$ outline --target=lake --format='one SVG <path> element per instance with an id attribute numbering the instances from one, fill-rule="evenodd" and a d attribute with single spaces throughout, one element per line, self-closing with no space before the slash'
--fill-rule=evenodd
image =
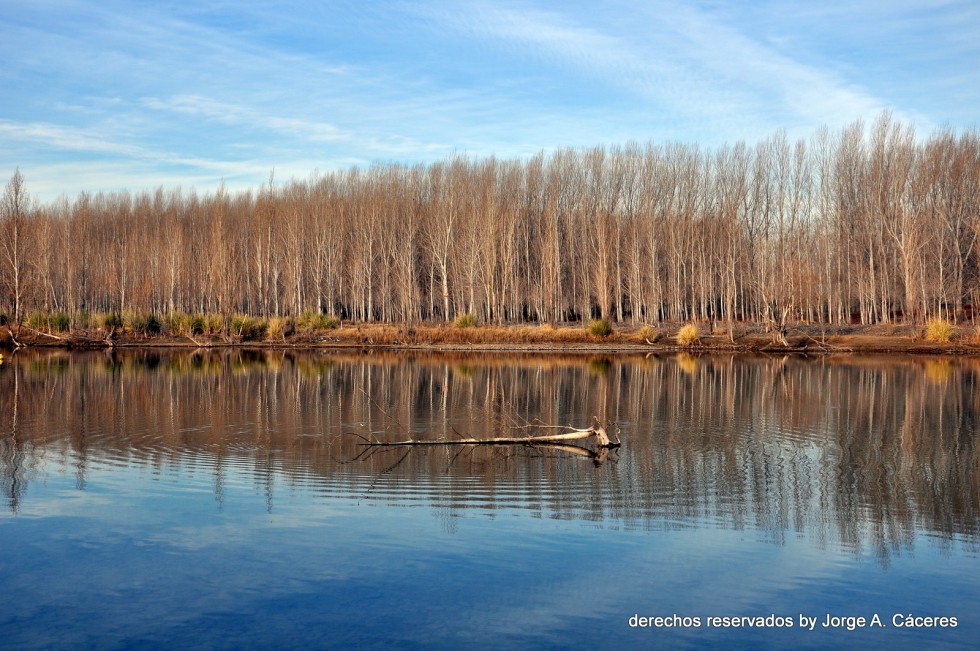
<path id="1" fill-rule="evenodd" d="M 146 349 L 109 352 L 18 351 L 0 367 L 0 647 L 13 649 L 470 648 L 975 648 L 980 635 L 980 359 L 939 357 L 583 356 L 393 352 L 167 351 Z M 559 426 L 588 427 L 595 418 L 622 441 L 619 449 L 513 446 L 367 447 L 364 442 L 556 433 Z"/>

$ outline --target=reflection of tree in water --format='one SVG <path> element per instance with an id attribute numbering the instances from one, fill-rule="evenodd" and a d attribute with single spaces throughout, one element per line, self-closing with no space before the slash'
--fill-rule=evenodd
<path id="1" fill-rule="evenodd" d="M 20 425 L 18 418 L 20 407 L 20 374 L 15 370 L 1 369 L 6 371 L 7 377 L 12 377 L 12 381 L 6 384 L 4 405 L 3 413 L 4 419 L 3 434 L 0 438 L 0 485 L 11 512 L 17 513 L 28 484 L 26 468 L 31 456 L 24 450 L 31 447 L 31 444 L 25 445 L 19 435 Z"/>
<path id="2" fill-rule="evenodd" d="M 24 496 L 28 483 L 25 471 L 25 467 L 28 457 L 15 434 L 5 433 L 0 439 L 0 486 L 8 504 L 10 511 L 14 513 L 18 513 L 20 503 Z"/>
<path id="3" fill-rule="evenodd" d="M 12 511 L 21 507 L 35 475 L 60 469 L 83 488 L 90 469 L 118 462 L 203 471 L 210 475 L 219 509 L 225 504 L 227 478 L 245 473 L 264 494 L 270 512 L 282 483 L 309 482 L 324 496 L 349 495 L 395 503 L 425 503 L 452 519 L 476 509 L 485 514 L 511 509 L 646 528 L 703 526 L 761 530 L 775 543 L 796 535 L 886 558 L 913 545 L 916 531 L 975 546 L 980 540 L 980 471 L 977 452 L 978 362 L 964 359 L 707 357 L 602 358 L 601 365 L 584 357 L 419 355 L 401 353 L 341 354 L 239 351 L 180 353 L 144 351 L 131 353 L 19 354 L 0 373 L 0 485 Z M 562 450 L 440 449 L 362 453 L 357 436 L 383 438 L 513 435 L 502 430 L 531 423 L 587 426 L 593 417 L 622 426 L 624 447 L 615 463 L 598 464 Z"/>

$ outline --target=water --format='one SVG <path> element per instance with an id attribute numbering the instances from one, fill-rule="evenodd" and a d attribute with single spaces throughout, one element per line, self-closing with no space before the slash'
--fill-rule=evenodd
<path id="1" fill-rule="evenodd" d="M 768 648 L 801 647 L 975 648 L 980 635 L 980 477 L 978 426 L 980 360 L 931 358 L 603 357 L 142 351 L 121 353 L 18 352 L 0 371 L 0 648 Z M 607 454 L 526 446 L 365 448 L 363 441 L 553 433 L 537 424 L 588 426 L 594 417 L 618 433 L 624 446 Z M 895 627 L 895 614 L 956 618 L 957 627 Z M 761 628 L 709 626 L 709 617 L 786 617 Z M 676 616 L 679 626 L 630 626 L 631 617 Z M 864 624 L 829 629 L 822 626 L 827 615 L 867 618 Z M 813 632 L 800 627 L 801 614 L 818 620 Z"/>

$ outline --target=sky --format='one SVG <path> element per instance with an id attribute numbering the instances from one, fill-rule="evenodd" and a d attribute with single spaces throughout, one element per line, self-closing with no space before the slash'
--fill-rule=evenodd
<path id="1" fill-rule="evenodd" d="M 782 129 L 791 137 L 809 137 L 822 125 L 836 130 L 860 118 L 869 124 L 885 109 L 926 136 L 943 125 L 961 131 L 977 126 L 980 103 L 980 3 L 975 0 L 790 1 L 598 2 L 517 0 L 361 1 L 0 0 L 0 180 L 22 171 L 28 192 L 45 203 L 84 192 L 138 191 L 160 187 L 211 191 L 220 185 L 235 190 L 310 178 L 313 174 L 382 162 L 425 163 L 457 155 L 521 158 L 566 147 L 677 141 L 712 147 L 745 139 L 750 145 Z"/>

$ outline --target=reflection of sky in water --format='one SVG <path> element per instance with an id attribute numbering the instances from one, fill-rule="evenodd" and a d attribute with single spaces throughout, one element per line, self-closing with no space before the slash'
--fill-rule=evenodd
<path id="1" fill-rule="evenodd" d="M 887 487 L 877 503 L 858 491 L 874 481 L 842 461 L 888 452 L 890 473 L 911 459 L 933 472 L 946 452 L 917 439 L 915 456 L 888 447 L 862 448 L 863 435 L 847 439 L 807 426 L 790 427 L 770 411 L 749 422 L 772 421 L 733 435 L 712 420 L 670 435 L 634 413 L 628 422 L 655 432 L 651 440 L 627 440 L 619 461 L 596 467 L 582 460 L 482 452 L 458 457 L 440 450 L 403 452 L 381 451 L 362 463 L 348 464 L 357 448 L 334 448 L 328 456 L 298 445 L 290 433 L 261 445 L 243 419 L 258 417 L 223 415 L 226 438 L 161 443 L 148 427 L 111 437 L 92 430 L 82 452 L 78 440 L 48 429 L 18 435 L 31 444 L 21 459 L 17 510 L 0 512 L 0 637 L 3 647 L 192 648 L 460 648 L 787 647 L 868 646 L 973 648 L 979 635 L 980 553 L 969 528 L 942 535 L 900 500 L 932 498 Z M 863 615 L 880 614 L 888 624 L 895 612 L 959 617 L 961 626 L 953 631 L 738 631 L 629 629 L 629 615 Z M 964 460 L 949 467 L 967 474 L 977 450 L 961 440 L 954 449 Z M 282 416 L 269 411 L 266 429 L 289 433 Z M 584 502 L 596 491 L 612 504 L 602 511 Z M 850 497 L 840 497 L 839 477 L 853 477 Z M 725 492 L 753 473 L 747 494 Z M 891 522 L 876 513 L 902 508 L 905 514 Z M 741 462 L 720 478 L 714 470 L 733 460 Z M 896 533 L 875 532 L 884 523 L 899 523 Z M 855 522 L 839 523 L 841 513 L 858 514 Z M 950 493 L 969 503 L 976 495 Z"/>
<path id="2" fill-rule="evenodd" d="M 938 545 L 921 544 L 912 555 L 898 555 L 886 569 L 873 558 L 813 546 L 804 536 L 790 536 L 774 545 L 762 531 L 695 527 L 673 530 L 628 530 L 611 521 L 601 523 L 465 511 L 453 516 L 427 506 L 393 506 L 319 495 L 306 487 L 288 489 L 289 477 L 273 476 L 273 483 L 283 487 L 270 514 L 265 491 L 244 477 L 228 477 L 220 510 L 214 500 L 210 478 L 197 473 L 161 474 L 136 466 L 90 471 L 85 492 L 74 489 L 74 478 L 42 468 L 21 513 L 0 517 L 0 535 L 3 539 L 2 585 L 6 599 L 0 626 L 12 648 L 89 645 L 102 648 L 196 646 L 221 648 L 304 646 L 452 647 L 460 644 L 575 647 L 633 646 L 657 640 L 671 644 L 772 646 L 864 642 L 914 645 L 932 636 L 900 636 L 893 632 L 810 633 L 800 638 L 788 631 L 734 632 L 631 630 L 625 622 L 632 613 L 693 615 L 834 613 L 862 615 L 904 612 L 959 615 L 964 625 L 941 639 L 966 643 L 977 631 L 975 621 L 977 555 L 960 550 L 945 554 Z"/>

